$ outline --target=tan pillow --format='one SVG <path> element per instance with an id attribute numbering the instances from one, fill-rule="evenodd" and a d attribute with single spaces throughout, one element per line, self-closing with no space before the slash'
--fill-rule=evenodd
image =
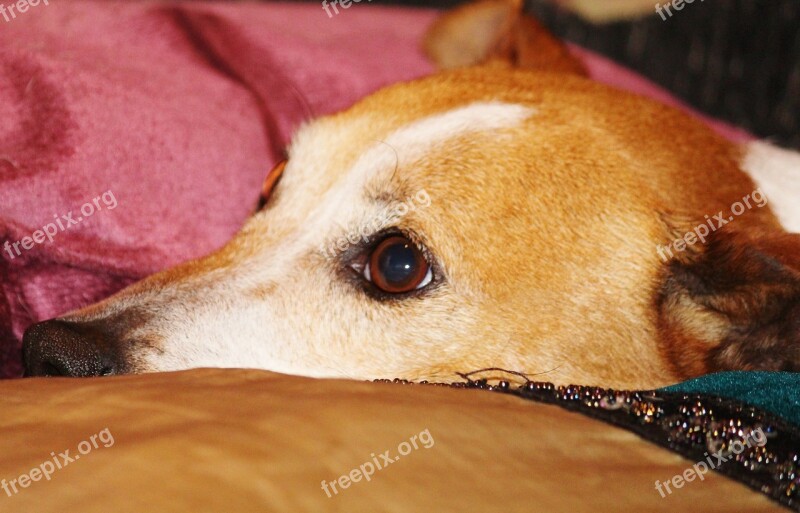
<path id="1" fill-rule="evenodd" d="M 18 493 L 0 491 L 0 512 L 294 512 L 298 511 L 489 512 L 569 512 L 782 511 L 766 498 L 722 476 L 711 472 L 662 499 L 654 485 L 656 480 L 665 481 L 689 468 L 693 463 L 623 431 L 563 409 L 485 391 L 292 377 L 261 371 L 201 369 L 186 372 L 74 380 L 58 378 L 0 381 L 0 476 L 8 489 L 13 478 Z"/>

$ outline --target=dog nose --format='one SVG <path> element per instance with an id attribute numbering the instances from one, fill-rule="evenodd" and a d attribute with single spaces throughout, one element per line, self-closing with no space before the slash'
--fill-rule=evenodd
<path id="1" fill-rule="evenodd" d="M 116 362 L 117 358 L 111 345 L 97 331 L 78 324 L 55 320 L 49 320 L 30 326 L 25 332 L 23 338 L 23 357 L 26 377 L 45 376 L 60 376 L 83 377 L 108 375 L 117 373 L 119 366 Z"/>

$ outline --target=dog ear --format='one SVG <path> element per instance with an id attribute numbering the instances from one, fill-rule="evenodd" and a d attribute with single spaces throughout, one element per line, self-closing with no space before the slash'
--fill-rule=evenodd
<path id="1" fill-rule="evenodd" d="M 658 300 L 659 327 L 663 353 L 676 367 L 675 371 L 684 378 L 726 370 L 781 370 L 800 371 L 800 235 L 773 231 L 736 231 L 724 227 L 712 234 L 705 244 L 697 244 L 669 262 Z"/>
<path id="2" fill-rule="evenodd" d="M 270 171 L 262 185 L 262 189 L 256 211 L 260 211 L 266 204 L 273 190 L 282 176 L 287 163 L 287 160 L 282 160 Z"/>
<path id="3" fill-rule="evenodd" d="M 579 60 L 570 54 L 566 46 L 551 34 L 533 17 L 523 14 L 522 0 L 482 0 L 461 6 L 441 16 L 427 32 L 424 42 L 424 49 L 429 58 L 442 69 L 486 63 L 499 60 L 521 68 L 586 75 L 586 70 Z"/>

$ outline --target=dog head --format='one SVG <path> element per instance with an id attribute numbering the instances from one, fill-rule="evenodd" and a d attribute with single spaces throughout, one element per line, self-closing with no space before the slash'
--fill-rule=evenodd
<path id="1" fill-rule="evenodd" d="M 201 366 L 258 368 L 317 377 L 458 379 L 458 373 L 489 367 L 512 369 L 553 381 L 643 388 L 725 368 L 797 368 L 799 364 L 800 240 L 785 232 L 755 183 L 743 170 L 746 154 L 689 117 L 670 108 L 589 81 L 567 49 L 509 3 L 487 2 L 455 11 L 433 27 L 426 50 L 441 66 L 475 64 L 381 90 L 344 112 L 317 120 L 301 129 L 266 187 L 269 199 L 228 245 L 210 256 L 152 276 L 95 305 L 31 327 L 25 335 L 25 359 L 28 375 L 85 375 L 173 370 Z M 750 208 L 718 227 L 707 220 L 748 197 Z M 471 46 L 465 59 L 459 54 L 465 35 Z M 683 235 L 696 233 L 693 245 Z"/>

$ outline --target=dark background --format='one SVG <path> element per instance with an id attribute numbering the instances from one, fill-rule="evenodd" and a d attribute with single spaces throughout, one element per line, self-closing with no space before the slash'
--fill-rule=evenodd
<path id="1" fill-rule="evenodd" d="M 595 25 L 570 12 L 554 6 L 550 0 L 526 0 L 526 10 L 534 14 L 558 36 L 603 54 L 649 78 L 700 110 L 744 128 L 759 136 L 788 147 L 800 148 L 800 0 L 697 0 L 665 21 L 654 10 L 637 19 Z M 373 0 L 374 3 L 447 8 L 463 3 L 455 0 Z"/>

